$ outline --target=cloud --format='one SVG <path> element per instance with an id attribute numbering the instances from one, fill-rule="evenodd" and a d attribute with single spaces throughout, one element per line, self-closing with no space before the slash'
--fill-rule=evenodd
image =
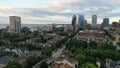
<path id="1" fill-rule="evenodd" d="M 13 8 L 14 7 L 8 6 L 0 6 L 0 10 L 12 10 Z"/>
<path id="2" fill-rule="evenodd" d="M 100 20 L 99 24 L 100 22 L 101 24 L 102 18 L 106 17 L 110 17 L 112 20 L 112 17 L 114 17 L 113 20 L 116 16 L 118 20 L 120 12 L 120 0 L 70 0 L 72 1 L 68 0 L 56 0 L 54 1 L 44 3 L 46 4 L 40 5 L 42 4 L 32 2 L 31 5 L 35 6 L 34 7 L 24 8 L 25 7 L 5 6 L 0 6 L 0 16 L 4 17 L 2 18 L 0 18 L 0 20 L 4 20 L 4 22 L 6 18 L 7 20 L 9 16 L 14 15 L 22 17 L 22 22 L 25 23 L 38 23 L 36 24 L 43 23 L 41 24 L 48 23 L 71 23 L 71 19 L 72 15 L 78 15 L 82 14 L 85 15 L 85 16 L 89 23 L 91 23 L 91 15 L 96 14 L 98 15 L 98 19 Z M 5 21 L 8 23 L 9 23 L 9 21 Z"/>
<path id="3" fill-rule="evenodd" d="M 70 0 L 72 1 L 68 0 L 57 0 L 53 2 L 50 2 L 42 6 L 40 6 L 41 9 L 46 10 L 58 12 L 63 12 L 65 10 L 69 9 L 73 9 L 73 7 L 76 8 L 78 8 L 78 5 L 81 4 L 81 5 L 85 3 L 85 0 Z"/>

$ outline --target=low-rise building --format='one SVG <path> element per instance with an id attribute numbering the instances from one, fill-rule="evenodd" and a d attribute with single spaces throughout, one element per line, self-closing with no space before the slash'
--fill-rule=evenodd
<path id="1" fill-rule="evenodd" d="M 52 27 L 50 26 L 43 26 L 39 27 L 34 27 L 30 28 L 30 31 L 34 32 L 35 31 L 40 31 L 38 32 L 45 31 L 52 31 Z"/>
<path id="2" fill-rule="evenodd" d="M 44 27 L 40 27 L 39 26 L 38 31 L 52 31 L 52 27 L 50 26 L 42 26 Z"/>
<path id="3" fill-rule="evenodd" d="M 120 23 L 116 22 L 113 22 L 112 25 L 113 28 L 120 28 Z"/>
<path id="4" fill-rule="evenodd" d="M 31 32 L 38 31 L 37 27 L 34 27 L 30 28 L 30 30 Z"/>
<path id="5" fill-rule="evenodd" d="M 62 55 L 52 63 L 50 68 L 76 68 L 76 67 L 78 64 L 79 63 L 75 60 L 69 58 L 64 55 Z"/>
<path id="6" fill-rule="evenodd" d="M 14 28 L 9 26 L 6 28 L 8 33 L 13 33 L 14 32 Z"/>
<path id="7" fill-rule="evenodd" d="M 79 32 L 76 36 L 76 38 L 81 40 L 89 42 L 92 41 L 101 42 L 102 41 L 106 41 L 105 37 L 105 33 L 103 31 L 95 30 L 85 30 L 83 31 L 79 31 Z"/>
<path id="8" fill-rule="evenodd" d="M 113 61 L 110 59 L 106 59 L 106 68 L 120 68 L 120 61 Z"/>
<path id="9" fill-rule="evenodd" d="M 87 29 L 88 30 L 92 28 L 90 24 L 86 24 L 84 27 L 84 29 Z"/>
<path id="10" fill-rule="evenodd" d="M 15 59 L 14 58 L 10 56 L 2 56 L 4 57 L 0 57 L 0 68 L 5 68 L 3 67 L 7 65 L 6 64 L 10 61 Z"/>
<path id="11" fill-rule="evenodd" d="M 59 36 L 55 33 L 51 33 L 47 35 L 48 37 L 53 38 L 57 36 Z"/>
<path id="12" fill-rule="evenodd" d="M 118 42 L 120 42 L 120 35 L 115 35 L 115 40 L 116 44 Z"/>
<path id="13" fill-rule="evenodd" d="M 67 32 L 72 32 L 73 31 L 73 27 L 71 26 L 66 26 L 65 28 L 64 26 L 64 31 Z"/>

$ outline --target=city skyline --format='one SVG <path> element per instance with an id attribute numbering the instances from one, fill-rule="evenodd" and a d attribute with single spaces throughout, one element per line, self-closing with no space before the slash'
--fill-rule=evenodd
<path id="1" fill-rule="evenodd" d="M 75 1 L 64 0 L 58 1 L 60 0 L 44 0 L 46 1 L 40 0 L 10 0 L 1 0 L 0 5 L 0 24 L 9 24 L 9 16 L 20 16 L 22 20 L 22 24 L 50 24 L 54 23 L 59 24 L 70 24 L 72 19 L 72 16 L 75 15 L 84 15 L 86 20 L 89 22 L 87 23 L 91 23 L 91 16 L 93 15 L 97 15 L 98 17 L 98 24 L 101 24 L 103 20 L 103 18 L 107 18 L 106 17 L 110 19 L 110 25 L 113 21 L 117 21 L 118 22 L 120 18 L 120 1 L 118 0 L 87 0 L 73 0 Z"/>

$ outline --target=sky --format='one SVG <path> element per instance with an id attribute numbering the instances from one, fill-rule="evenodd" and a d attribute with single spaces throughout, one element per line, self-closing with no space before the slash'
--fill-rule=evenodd
<path id="1" fill-rule="evenodd" d="M 9 16 L 20 16 L 22 20 L 22 24 L 50 24 L 54 23 L 59 24 L 70 24 L 73 15 L 84 15 L 85 19 L 89 22 L 87 23 L 91 23 L 91 16 L 96 14 L 98 17 L 98 23 L 100 24 L 103 20 L 103 18 L 110 18 L 110 23 L 112 23 L 114 21 L 119 21 L 120 19 L 120 0 L 0 0 L 0 24 L 9 24 Z"/>

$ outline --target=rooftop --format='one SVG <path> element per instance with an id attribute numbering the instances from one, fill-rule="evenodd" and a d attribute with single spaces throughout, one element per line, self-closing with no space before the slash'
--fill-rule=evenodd
<path id="1" fill-rule="evenodd" d="M 2 56 L 4 57 L 0 57 L 0 64 L 6 64 L 10 61 L 14 59 L 13 57 L 7 56 Z"/>

